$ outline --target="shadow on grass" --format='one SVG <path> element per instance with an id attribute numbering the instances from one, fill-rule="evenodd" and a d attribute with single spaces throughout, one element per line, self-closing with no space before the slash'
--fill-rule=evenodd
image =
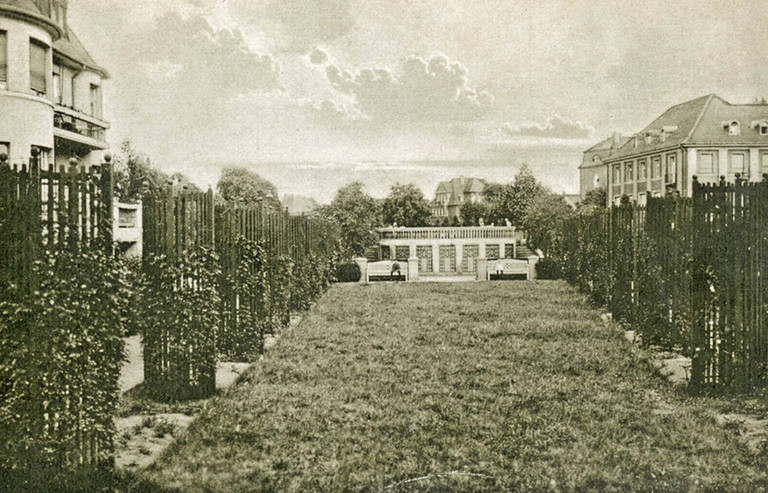
<path id="1" fill-rule="evenodd" d="M 171 489 L 160 485 L 136 473 L 120 471 L 116 471 L 110 468 L 93 468 L 83 467 L 76 471 L 63 472 L 59 471 L 47 473 L 37 470 L 32 471 L 6 470 L 0 470 L 0 491 L 4 492 L 77 493 L 81 492 L 96 493 L 104 492 L 129 493 L 180 493 L 179 489 Z"/>

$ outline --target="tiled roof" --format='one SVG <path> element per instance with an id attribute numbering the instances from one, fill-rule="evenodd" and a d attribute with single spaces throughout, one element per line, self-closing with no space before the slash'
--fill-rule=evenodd
<path id="1" fill-rule="evenodd" d="M 578 167 L 581 169 L 593 167 L 598 167 L 603 165 L 603 161 L 609 157 L 630 140 L 632 138 L 625 136 L 612 136 L 587 149 L 584 153 L 582 164 Z M 594 159 L 596 155 L 600 159 Z"/>
<path id="2" fill-rule="evenodd" d="M 748 145 L 761 144 L 768 145 L 768 136 L 760 135 L 759 129 L 753 128 L 753 122 L 768 120 L 768 104 L 732 104 L 713 94 L 676 105 L 670 108 L 615 152 L 609 156 L 610 161 L 648 152 L 674 148 L 683 144 L 706 145 Z M 731 135 L 724 124 L 735 120 L 740 126 L 739 135 Z M 665 128 L 663 140 L 660 134 Z"/>
<path id="3" fill-rule="evenodd" d="M 101 68 L 94 60 L 82 44 L 71 28 L 67 27 L 66 35 L 53 42 L 54 50 L 75 61 L 87 66 L 90 69 L 100 72 L 103 77 L 110 77 L 105 69 Z"/>

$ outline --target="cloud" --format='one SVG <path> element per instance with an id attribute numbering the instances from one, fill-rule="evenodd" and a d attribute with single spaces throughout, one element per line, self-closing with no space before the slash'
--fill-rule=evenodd
<path id="1" fill-rule="evenodd" d="M 502 124 L 502 132 L 509 136 L 517 136 L 546 138 L 567 139 L 588 139 L 593 137 L 595 130 L 593 127 L 578 121 L 572 121 L 555 114 L 547 120 L 544 125 L 534 124 L 522 125 L 514 126 L 508 123 Z"/>
<path id="2" fill-rule="evenodd" d="M 319 48 L 316 48 L 310 53 L 309 58 L 311 63 L 317 65 L 321 64 L 325 64 L 329 59 L 327 53 Z"/>
<path id="3" fill-rule="evenodd" d="M 134 62 L 139 61 L 147 68 L 146 75 L 155 80 L 164 76 L 176 79 L 175 85 L 168 89 L 182 94 L 186 92 L 205 99 L 226 98 L 255 91 L 269 91 L 278 88 L 279 67 L 271 56 L 255 53 L 246 45 L 242 32 L 235 29 L 214 29 L 202 15 L 191 15 L 184 17 L 175 13 L 167 13 L 156 20 L 155 24 L 141 39 L 134 52 Z"/>
<path id="4" fill-rule="evenodd" d="M 338 127 L 349 124 L 354 118 L 344 105 L 338 105 L 334 102 L 329 100 L 323 100 L 318 103 L 305 103 L 301 106 L 310 116 L 314 122 L 325 126 Z"/>
<path id="5" fill-rule="evenodd" d="M 268 15 L 277 20 L 281 23 L 286 34 L 292 38 L 294 47 L 300 49 L 322 42 L 329 42 L 345 35 L 351 30 L 354 24 L 349 0 L 274 0 L 267 9 Z"/>
<path id="6" fill-rule="evenodd" d="M 466 68 L 458 62 L 450 62 L 446 56 L 436 55 L 427 60 L 414 56 L 407 58 L 403 64 L 401 74 L 394 74 L 387 69 L 363 69 L 354 74 L 331 65 L 326 68 L 327 79 L 338 92 L 354 97 L 358 111 L 374 120 L 394 122 L 435 121 L 474 121 L 486 114 L 493 104 L 493 97 L 488 93 L 469 86 Z"/>

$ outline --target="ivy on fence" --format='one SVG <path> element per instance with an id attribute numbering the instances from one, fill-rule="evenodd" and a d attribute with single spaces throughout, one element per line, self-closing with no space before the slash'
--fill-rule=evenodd
<path id="1" fill-rule="evenodd" d="M 126 268 L 120 262 L 104 254 L 92 252 L 53 252 L 44 260 L 36 263 L 35 270 L 40 281 L 39 289 L 30 294 L 17 297 L 4 297 L 0 305 L 0 477 L 16 479 L 18 487 L 36 487 L 30 481 L 42 481 L 49 475 L 57 475 L 83 465 L 98 467 L 112 464 L 113 444 L 113 416 L 116 409 L 120 368 L 123 358 L 123 334 L 127 312 Z"/>
<path id="2" fill-rule="evenodd" d="M 150 395 L 160 400 L 173 401 L 207 397 L 215 391 L 216 348 L 216 335 L 220 322 L 218 282 L 219 278 L 219 268 L 218 257 L 208 249 L 202 249 L 183 253 L 175 257 L 158 256 L 146 258 L 142 302 L 139 313 L 145 325 L 144 344 L 145 380 Z"/>
<path id="3" fill-rule="evenodd" d="M 646 207 L 624 205 L 566 221 L 561 224 L 561 240 L 554 250 L 565 278 L 597 302 L 607 306 L 616 320 L 632 325 L 644 343 L 680 352 L 692 358 L 691 389 L 697 392 L 716 389 L 747 391 L 768 385 L 768 284 L 762 282 L 768 270 L 768 182 L 701 184 L 694 180 L 692 198 L 650 198 Z"/>

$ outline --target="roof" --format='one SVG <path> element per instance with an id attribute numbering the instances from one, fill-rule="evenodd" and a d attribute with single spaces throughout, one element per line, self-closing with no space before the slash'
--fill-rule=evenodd
<path id="1" fill-rule="evenodd" d="M 753 145 L 757 144 L 768 145 L 768 137 L 759 133 L 751 124 L 757 121 L 768 120 L 768 104 L 732 104 L 713 94 L 709 94 L 674 106 L 670 108 L 621 147 L 609 156 L 610 161 L 640 154 L 673 148 L 683 145 Z M 723 123 L 737 120 L 741 130 L 738 135 L 730 135 Z"/>
<path id="2" fill-rule="evenodd" d="M 596 144 L 584 152 L 582 164 L 579 167 L 580 169 L 594 167 L 602 166 L 604 160 L 608 158 L 631 139 L 631 137 L 616 134 Z M 595 159 L 596 155 L 600 159 Z"/>
<path id="3" fill-rule="evenodd" d="M 67 26 L 65 36 L 55 40 L 53 44 L 54 50 L 68 58 L 85 66 L 90 69 L 100 73 L 104 77 L 108 79 L 109 75 L 106 70 L 100 67 L 91 56 L 82 44 L 79 39 L 69 26 Z"/>
<path id="4" fill-rule="evenodd" d="M 33 0 L 0 0 L 0 8 L 6 11 L 26 18 L 30 18 L 42 27 L 48 30 L 55 39 L 63 35 L 63 31 L 61 27 L 52 20 L 49 15 L 42 12 Z"/>
<path id="5" fill-rule="evenodd" d="M 54 35 L 53 47 L 54 51 L 75 62 L 99 73 L 104 77 L 109 78 L 108 73 L 96 63 L 69 26 L 62 26 L 58 24 L 50 17 L 50 13 L 43 12 L 33 0 L 0 0 L 0 10 L 4 7 L 10 11 L 25 16 L 30 17 L 51 30 Z"/>
<path id="6" fill-rule="evenodd" d="M 459 199 L 460 196 L 472 193 L 482 193 L 486 186 L 486 182 L 482 179 L 474 178 L 459 177 L 448 181 L 439 182 L 435 194 L 447 193 L 451 195 L 447 206 L 461 205 L 465 202 Z"/>

